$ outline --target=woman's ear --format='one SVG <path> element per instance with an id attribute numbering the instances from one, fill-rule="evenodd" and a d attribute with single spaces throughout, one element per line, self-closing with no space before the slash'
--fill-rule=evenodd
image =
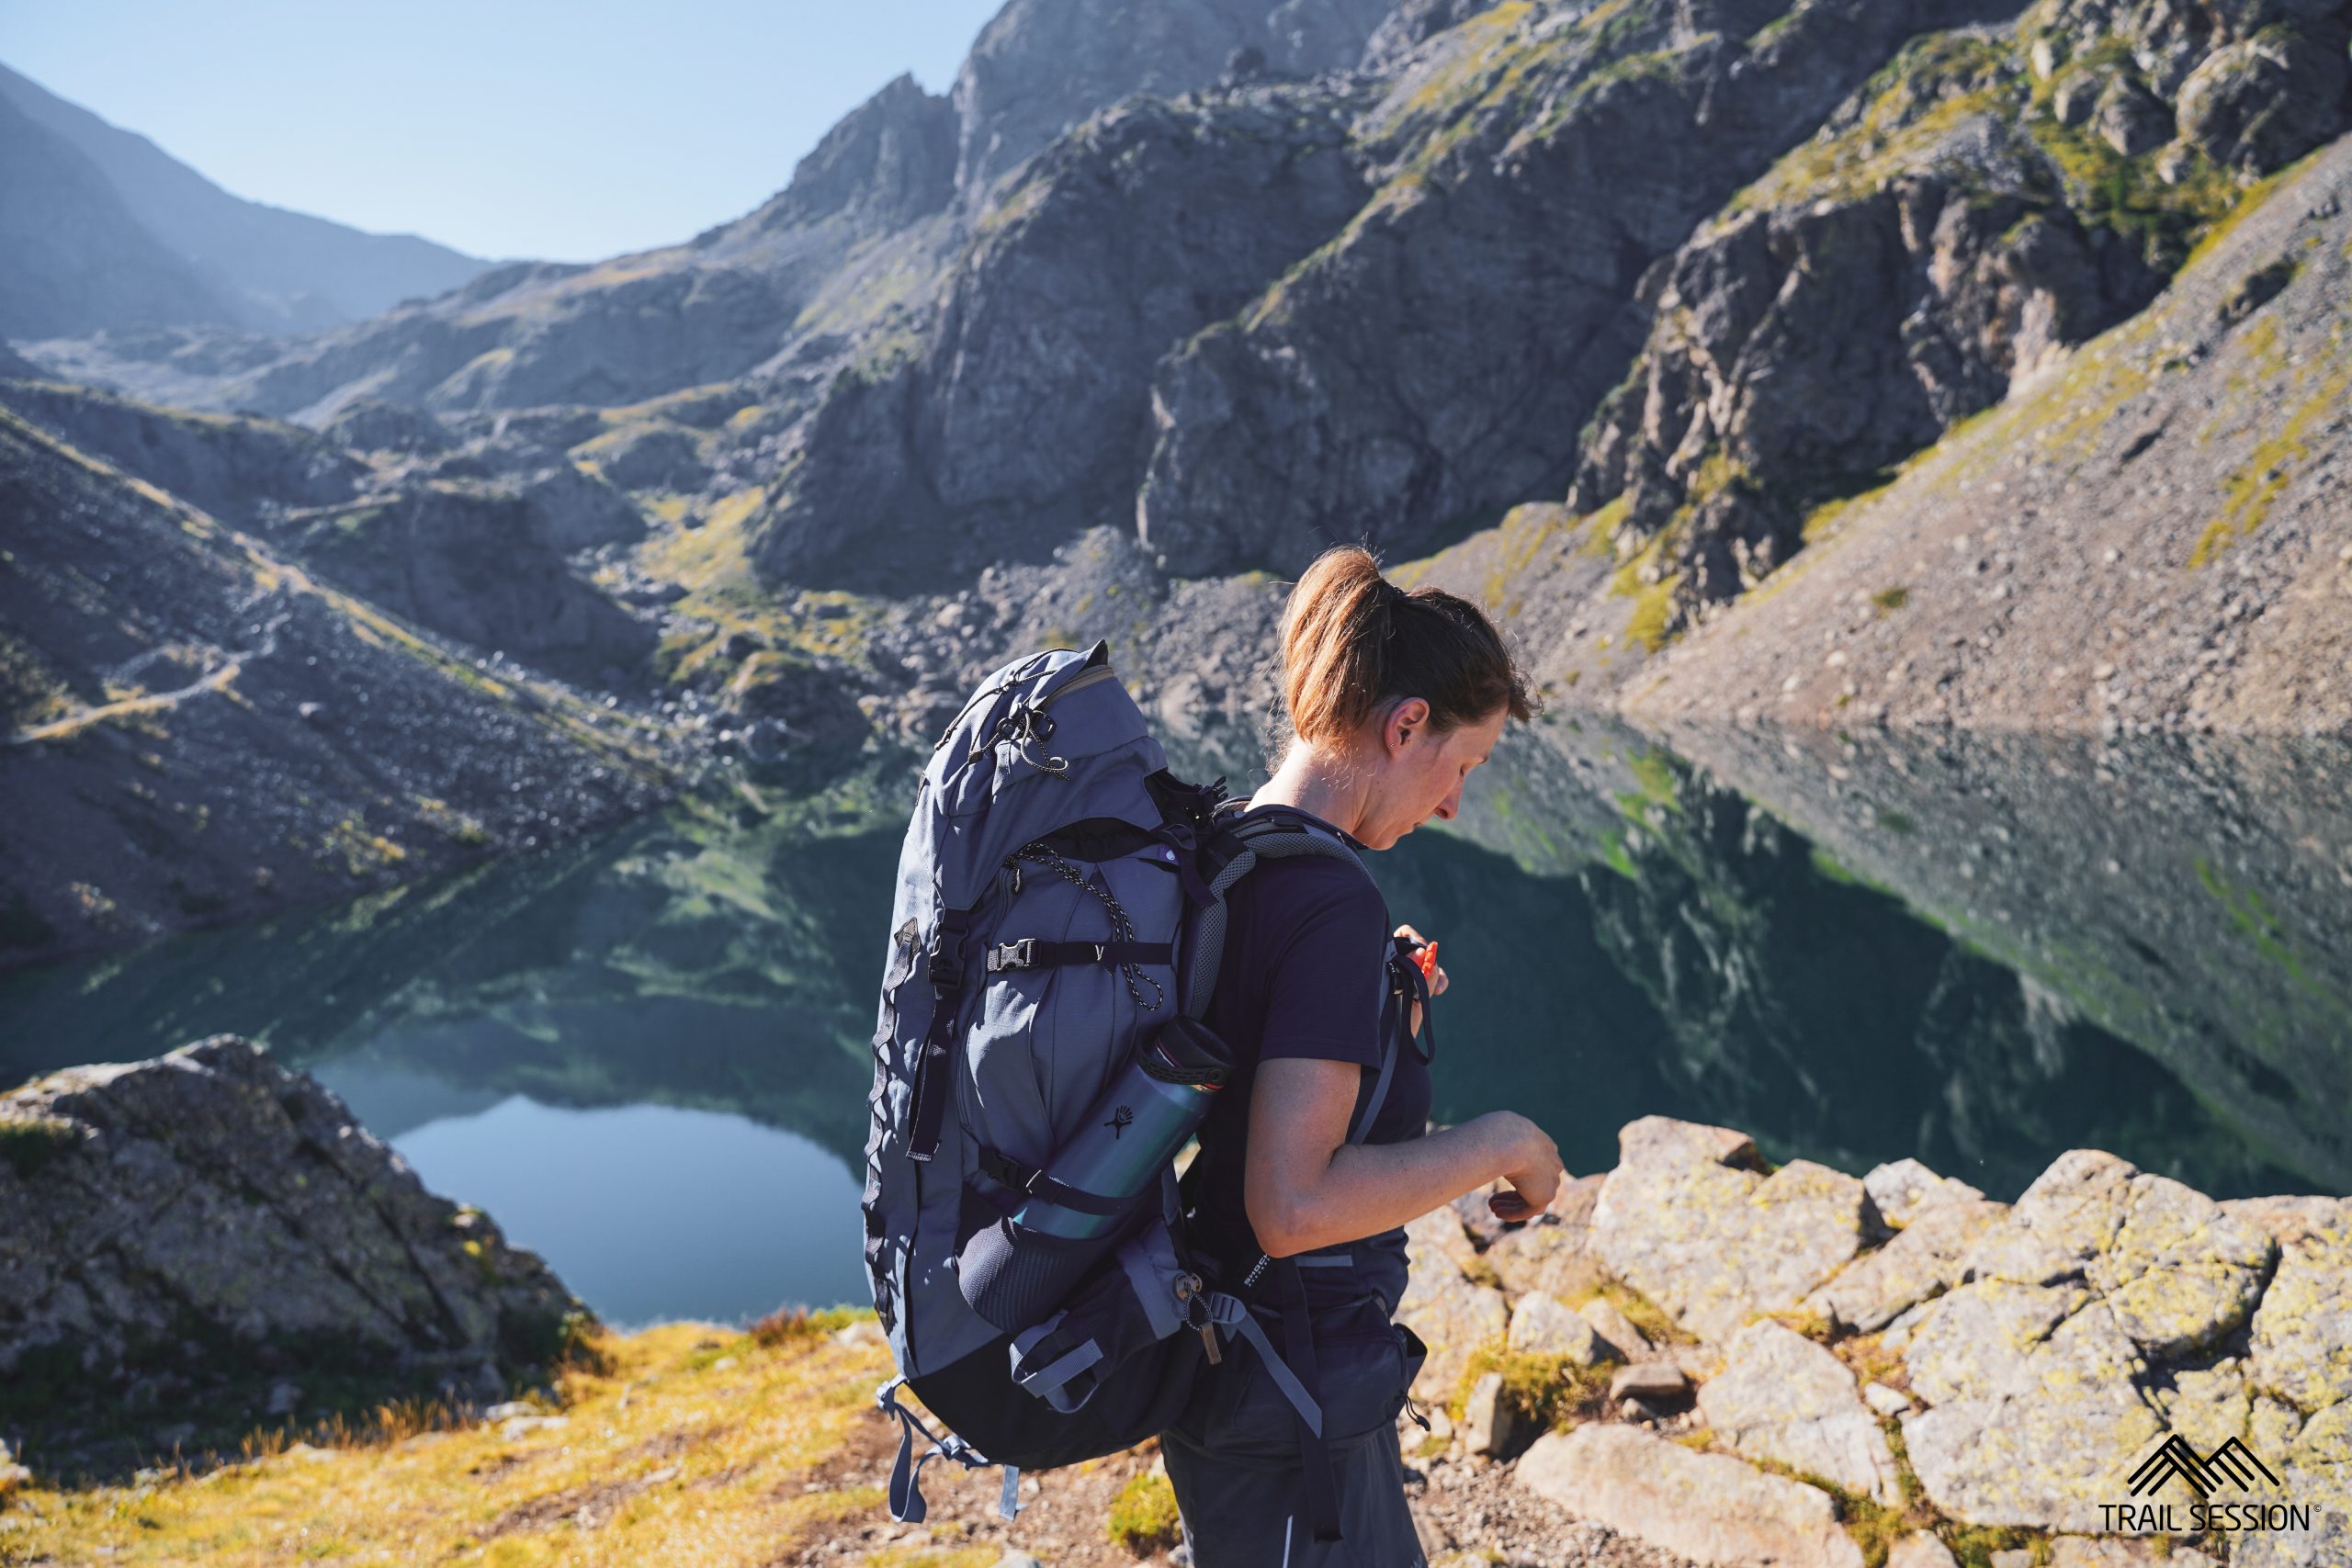
<path id="1" fill-rule="evenodd" d="M 1426 739 L 1431 709 L 1426 700 L 1417 697 L 1405 697 L 1391 709 L 1384 728 L 1384 739 L 1389 751 L 1394 754 L 1416 736 Z"/>

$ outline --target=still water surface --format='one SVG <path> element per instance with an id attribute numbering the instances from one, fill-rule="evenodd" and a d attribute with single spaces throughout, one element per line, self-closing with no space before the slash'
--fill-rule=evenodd
<path id="1" fill-rule="evenodd" d="M 1464 818 L 1373 859 L 1394 914 L 1441 938 L 1453 987 L 1441 1010 L 1436 1115 L 1448 1121 L 1510 1105 L 1544 1122 L 1576 1171 L 1611 1165 L 1619 1125 L 1653 1111 L 1739 1126 L 1776 1159 L 1808 1156 L 1852 1171 L 1909 1154 L 2008 1199 L 2065 1147 L 2097 1145 L 2220 1195 L 2352 1190 L 2352 749 L 2340 744 L 1800 736 L 1742 729 L 1645 739 L 1585 720 L 1511 737 L 1474 783 Z M 436 1190 L 484 1208 L 610 1320 L 741 1319 L 783 1303 L 860 1297 L 856 1201 L 873 997 L 912 767 L 893 762 L 797 801 L 753 792 L 692 803 L 610 836 L 312 913 L 184 937 L 123 954 L 0 977 L 0 1079 L 81 1061 L 135 1059 L 223 1029 L 250 1034 L 328 1084 Z M 1253 784 L 1263 772 L 1252 747 L 1196 739 L 1178 765 Z"/>

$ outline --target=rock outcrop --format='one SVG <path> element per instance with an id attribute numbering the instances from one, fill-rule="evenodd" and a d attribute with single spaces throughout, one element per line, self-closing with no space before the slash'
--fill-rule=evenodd
<path id="1" fill-rule="evenodd" d="M 1815 526 L 1819 541 L 1765 602 L 1738 607 L 1653 668 L 1630 705 L 1650 718 L 1774 716 L 1814 724 L 1983 725 L 2120 734 L 2214 727 L 2338 729 L 2352 718 L 2352 686 L 2340 678 L 2352 588 L 2352 534 L 2343 528 L 2348 371 L 2340 346 L 2352 291 L 2352 142 L 2338 141 L 2272 187 L 2154 304 L 1915 463 L 1892 483 Z"/>
<path id="2" fill-rule="evenodd" d="M 1753 1314 L 1788 1311 L 1883 1235 L 1882 1224 L 1860 1180 L 1807 1161 L 1796 1161 L 1766 1175 L 1752 1143 L 1741 1134 L 1651 1116 L 1630 1125 L 1621 1135 L 1622 1159 L 1601 1192 L 1592 1221 L 1592 1249 L 1611 1272 L 1658 1303 L 1700 1337 L 1722 1341 Z"/>
<path id="3" fill-rule="evenodd" d="M 58 382 L 0 381 L 0 404 L 66 438 L 77 448 L 221 518 L 243 525 L 254 525 L 288 508 L 331 506 L 352 498 L 368 476 L 366 467 L 341 446 L 319 434 L 272 420 L 230 415 L 187 413 Z"/>
<path id="4" fill-rule="evenodd" d="M 489 1398 L 516 1377 L 540 1375 L 586 1314 L 538 1258 L 508 1246 L 488 1217 L 428 1193 L 396 1153 L 357 1126 L 339 1101 L 306 1077 L 287 1072 L 247 1041 L 221 1035 L 143 1063 L 68 1068 L 0 1099 L 0 1407 L 15 1421 L 37 1421 L 69 1449 L 81 1424 L 103 1425 L 107 1404 L 155 1411 L 195 1407 L 208 1431 L 260 1416 L 236 1402 L 275 1374 L 299 1382 L 329 1373 Z"/>
<path id="5" fill-rule="evenodd" d="M 1994 1202 L 1907 1158 L 1854 1179 L 1795 1162 L 1766 1178 L 1747 1138 L 1731 1130 L 1649 1117 L 1626 1126 L 1589 1228 L 1554 1217 L 1483 1240 L 1449 1210 L 1414 1226 L 1414 1292 L 1399 1315 L 1445 1341 L 1453 1385 L 1417 1390 L 1432 1401 L 1461 1396 L 1482 1368 L 1488 1424 L 1555 1408 L 1540 1376 L 1583 1379 L 1582 1336 L 1556 1334 L 1565 1307 L 1542 1292 L 1513 1292 L 1498 1262 L 1513 1236 L 1555 1232 L 1538 1250 L 1552 1260 L 1582 1252 L 1596 1273 L 1575 1314 L 1604 1342 L 1646 1361 L 1618 1371 L 1605 1409 L 1582 1405 L 1517 1461 L 1516 1481 L 1574 1512 L 1706 1565 L 1860 1564 L 1865 1540 L 1895 1562 L 1946 1568 L 1963 1531 L 2056 1532 L 2052 1562 L 2116 1565 L 2149 1562 L 2137 1525 L 2101 1506 L 2131 1501 L 2133 1471 L 2168 1433 L 2206 1454 L 2237 1441 L 2279 1479 L 2222 1486 L 2215 1500 L 2295 1506 L 2285 1525 L 2236 1536 L 2237 1556 L 2273 1568 L 2320 1568 L 2352 1533 L 2352 1330 L 2338 1302 L 2352 1298 L 2352 1201 L 2320 1197 L 2214 1201 L 2096 1149 L 2064 1153 L 2012 1204 Z M 1645 1335 L 1614 1304 L 1632 1290 L 1668 1317 Z M 1516 1300 L 1509 1336 L 1476 1299 Z M 1886 1236 L 1869 1192 L 1884 1192 L 1903 1221 Z M 1792 1171 L 1813 1198 L 1796 1202 L 1768 1189 Z M 1844 1314 L 1858 1302 L 1890 1316 L 1871 1327 Z M 1802 1306 L 1790 1295 L 1796 1277 L 1818 1278 Z M 1783 1265 L 1757 1235 L 1780 1235 Z M 1632 1393 L 1652 1372 L 1657 1398 Z"/>
<path id="6" fill-rule="evenodd" d="M 1836 1506 L 1828 1495 L 1804 1483 L 1770 1475 L 1725 1456 L 1693 1452 L 1633 1427 L 1588 1425 L 1565 1435 L 1546 1434 L 1518 1461 L 1519 1483 L 1575 1513 L 1714 1568 L 1863 1568 L 1861 1550 L 1839 1527 Z"/>
<path id="7" fill-rule="evenodd" d="M 804 454 L 757 530 L 759 562 L 770 576 L 828 585 L 899 585 L 967 572 L 990 560 L 1035 558 L 1089 525 L 1125 514 L 1140 474 L 1150 367 L 1173 344 L 1248 302 L 1262 285 L 1341 225 L 1364 197 L 1349 141 L 1344 97 L 1269 86 L 1167 101 L 1141 99 L 1091 121 L 1035 159 L 979 226 L 922 349 L 856 368 L 836 379 L 810 425 Z"/>
<path id="8" fill-rule="evenodd" d="M 1643 359 L 1595 419 L 1568 502 L 1581 513 L 1610 506 L 1621 557 L 1643 550 L 1642 581 L 1668 584 L 1679 604 L 1724 601 L 1755 585 L 1804 546 L 1806 517 L 1826 503 L 1878 483 L 1883 471 L 2144 305 L 2240 194 L 2238 181 L 2270 172 L 2352 127 L 2345 56 L 2352 8 L 2323 5 L 2113 6 L 2096 0 L 2037 6 L 2011 29 L 1937 34 L 1914 45 L 1679 251 L 1667 275 Z M 2257 116 L 2220 107 L 2237 91 L 2262 105 Z"/>
<path id="9" fill-rule="evenodd" d="M 1191 340 L 1155 376 L 1153 456 L 1136 506 L 1142 536 L 1177 573 L 1227 570 L 1261 561 L 1295 570 L 1325 543 L 1363 536 L 1407 553 L 1445 541 L 1484 513 L 1565 487 L 1577 431 L 1621 374 L 1645 323 L 1628 305 L 1642 273 L 1780 152 L 1805 136 L 1912 31 L 2007 14 L 2002 0 L 1896 8 L 1839 3 L 1785 8 L 1764 0 L 1683 6 L 1638 1 L 1583 13 L 1545 6 L 1498 6 L 1444 31 L 1408 57 L 1360 132 L 1385 179 L 1378 193 L 1332 242 L 1273 286 L 1246 315 Z"/>
<path id="10" fill-rule="evenodd" d="M 571 571 L 549 520 L 550 508 L 493 488 L 441 480 L 289 520 L 287 532 L 293 551 L 322 574 L 395 615 L 490 652 L 501 652 L 583 683 L 608 689 L 627 679 L 650 653 L 657 635 Z"/>

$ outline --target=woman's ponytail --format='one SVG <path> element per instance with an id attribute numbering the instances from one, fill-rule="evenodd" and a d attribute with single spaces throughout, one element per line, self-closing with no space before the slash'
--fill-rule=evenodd
<path id="1" fill-rule="evenodd" d="M 1392 699 L 1417 695 L 1430 705 L 1432 728 L 1441 733 L 1484 720 L 1500 710 L 1523 722 L 1534 712 L 1524 674 L 1515 666 L 1498 631 L 1477 605 L 1442 590 L 1426 587 L 1408 593 L 1385 581 L 1369 551 L 1353 546 L 1329 548 L 1308 568 L 1293 589 L 1281 626 L 1284 694 L 1294 733 L 1313 744 L 1341 744 Z"/>

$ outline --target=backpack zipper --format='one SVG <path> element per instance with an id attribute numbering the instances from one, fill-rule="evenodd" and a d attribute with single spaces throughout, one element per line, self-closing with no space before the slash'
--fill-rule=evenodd
<path id="1" fill-rule="evenodd" d="M 1105 680 L 1114 678 L 1116 672 L 1112 666 L 1106 664 L 1082 671 L 1054 691 L 1037 701 L 1035 706 L 1040 709 L 1049 706 L 1072 692 Z"/>

